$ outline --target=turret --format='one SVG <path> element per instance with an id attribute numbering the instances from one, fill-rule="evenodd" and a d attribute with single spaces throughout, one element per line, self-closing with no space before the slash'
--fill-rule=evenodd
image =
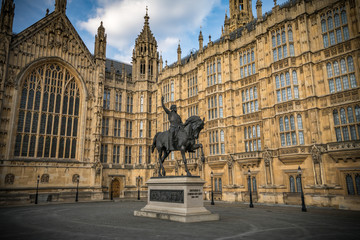
<path id="1" fill-rule="evenodd" d="M 55 12 L 58 12 L 65 13 L 66 11 L 67 0 L 56 0 L 55 3 Z"/>
<path id="2" fill-rule="evenodd" d="M 106 58 L 106 39 L 107 37 L 105 33 L 105 28 L 103 27 L 103 23 L 101 20 L 101 23 L 98 29 L 97 34 L 95 37 L 95 54 L 94 54 L 96 59 L 100 59 L 105 60 Z"/>
<path id="3" fill-rule="evenodd" d="M 179 42 L 177 50 L 177 62 L 179 66 L 181 63 L 181 53 L 180 40 L 179 41 Z"/>
<path id="4" fill-rule="evenodd" d="M 199 35 L 199 36 L 198 40 L 199 38 L 199 52 L 202 52 L 203 48 L 203 37 L 201 29 Z"/>
<path id="5" fill-rule="evenodd" d="M 230 14 L 230 32 L 234 31 L 236 29 L 245 25 L 253 20 L 252 5 L 252 1 L 250 0 L 241 0 L 243 1 L 235 0 L 229 0 Z"/>
<path id="6" fill-rule="evenodd" d="M 146 13 L 144 17 L 144 23 L 143 28 L 141 32 L 135 41 L 135 45 L 133 53 L 132 62 L 133 66 L 132 67 L 133 72 L 132 73 L 133 78 L 135 81 L 144 80 L 149 81 L 147 80 L 154 81 L 157 79 L 158 69 L 158 61 L 157 42 L 150 29 L 149 22 L 150 16 L 149 18 L 147 6 L 146 9 Z"/>
<path id="7" fill-rule="evenodd" d="M 262 19 L 262 4 L 261 0 L 257 0 L 256 4 L 257 16 L 258 21 L 261 21 Z"/>
<path id="8" fill-rule="evenodd" d="M 0 31 L 1 33 L 5 33 L 11 35 L 12 33 L 13 21 L 14 17 L 14 13 L 15 5 L 13 2 L 13 0 L 2 0 L 1 12 L 0 19 Z"/>
<path id="9" fill-rule="evenodd" d="M 163 62 L 162 55 L 160 55 L 159 66 L 159 72 L 161 72 L 163 68 Z"/>

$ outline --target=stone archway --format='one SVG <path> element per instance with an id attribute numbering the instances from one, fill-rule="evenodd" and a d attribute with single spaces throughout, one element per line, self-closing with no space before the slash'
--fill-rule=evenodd
<path id="1" fill-rule="evenodd" d="M 111 190 L 109 191 L 112 191 L 113 197 L 114 198 L 119 198 L 120 196 L 120 181 L 118 179 L 114 179 L 111 184 Z M 111 192 L 110 193 L 111 195 Z"/>

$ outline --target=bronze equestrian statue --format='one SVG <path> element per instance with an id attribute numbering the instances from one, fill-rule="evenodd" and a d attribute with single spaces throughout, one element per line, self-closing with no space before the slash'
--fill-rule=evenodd
<path id="1" fill-rule="evenodd" d="M 204 128 L 205 119 L 201 120 L 201 118 L 197 116 L 193 116 L 188 118 L 183 125 L 181 118 L 178 114 L 176 105 L 171 105 L 170 110 L 165 107 L 164 102 L 164 98 L 162 95 L 161 101 L 163 109 L 167 113 L 170 124 L 170 128 L 169 131 L 159 132 L 154 136 L 152 148 L 152 153 L 156 147 L 157 151 L 158 149 L 160 166 L 159 171 L 159 176 L 165 176 L 166 172 L 163 166 L 163 163 L 167 156 L 173 151 L 181 151 L 182 156 L 187 176 L 192 176 L 187 167 L 187 163 L 185 155 L 185 152 L 193 152 L 200 147 L 201 151 L 201 159 L 204 163 L 205 159 L 202 144 L 196 144 L 195 141 L 199 136 L 200 131 Z"/>

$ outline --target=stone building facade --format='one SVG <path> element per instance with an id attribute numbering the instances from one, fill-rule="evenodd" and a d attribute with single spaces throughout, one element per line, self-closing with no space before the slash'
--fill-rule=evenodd
<path id="1" fill-rule="evenodd" d="M 206 161 L 202 163 L 197 152 L 187 155 L 189 168 L 193 175 L 199 175 L 206 180 L 204 198 L 209 199 L 212 183 L 216 199 L 228 201 L 249 201 L 248 189 L 251 184 L 255 203 L 300 204 L 300 188 L 304 190 L 306 204 L 360 210 L 360 96 L 359 81 L 360 49 L 360 0 L 337 0 L 321 1 L 291 0 L 279 6 L 275 1 L 272 11 L 263 14 L 261 0 L 256 1 L 257 18 L 253 18 L 250 0 L 229 0 L 229 16 L 225 16 L 221 38 L 215 41 L 209 40 L 205 47 L 201 30 L 198 39 L 199 49 L 182 59 L 179 43 L 177 63 L 164 66 L 158 52 L 156 40 L 150 29 L 148 12 L 146 13 L 143 29 L 136 40 L 131 66 L 106 58 L 106 34 L 101 22 L 95 40 L 95 53 L 90 53 L 66 16 L 66 0 L 55 0 L 55 11 L 18 34 L 11 33 L 14 10 L 13 0 L 3 0 L 0 21 L 0 84 L 0 135 L 0 198 L 2 203 L 34 200 L 38 177 L 41 201 L 73 201 L 79 179 L 79 200 L 135 197 L 139 188 L 142 196 L 146 195 L 146 181 L 157 173 L 157 153 L 151 154 L 152 139 L 156 132 L 168 130 L 169 124 L 161 106 L 160 98 L 164 95 L 166 105 L 176 104 L 183 121 L 194 114 L 205 118 L 206 123 L 198 141 L 204 145 Z M 184 171 L 180 154 L 173 153 L 164 164 L 168 175 L 183 175 Z M 297 172 L 300 165 L 302 172 L 302 180 Z"/>

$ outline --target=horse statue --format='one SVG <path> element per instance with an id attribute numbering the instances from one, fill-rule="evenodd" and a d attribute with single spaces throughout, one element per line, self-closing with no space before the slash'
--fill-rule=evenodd
<path id="1" fill-rule="evenodd" d="M 160 167 L 159 170 L 159 176 L 165 176 L 166 174 L 163 164 L 164 161 L 167 157 L 172 151 L 181 151 L 181 153 L 187 175 L 188 176 L 192 176 L 187 167 L 187 163 L 185 155 L 185 152 L 193 152 L 197 149 L 201 148 L 201 159 L 203 163 L 205 160 L 202 144 L 196 144 L 195 141 L 199 136 L 200 131 L 204 128 L 205 118 L 203 120 L 197 116 L 190 116 L 186 121 L 182 128 L 180 128 L 176 136 L 176 140 L 172 149 L 169 147 L 168 142 L 170 131 L 158 132 L 154 137 L 152 147 L 152 151 L 153 153 L 155 148 L 158 150 Z"/>

